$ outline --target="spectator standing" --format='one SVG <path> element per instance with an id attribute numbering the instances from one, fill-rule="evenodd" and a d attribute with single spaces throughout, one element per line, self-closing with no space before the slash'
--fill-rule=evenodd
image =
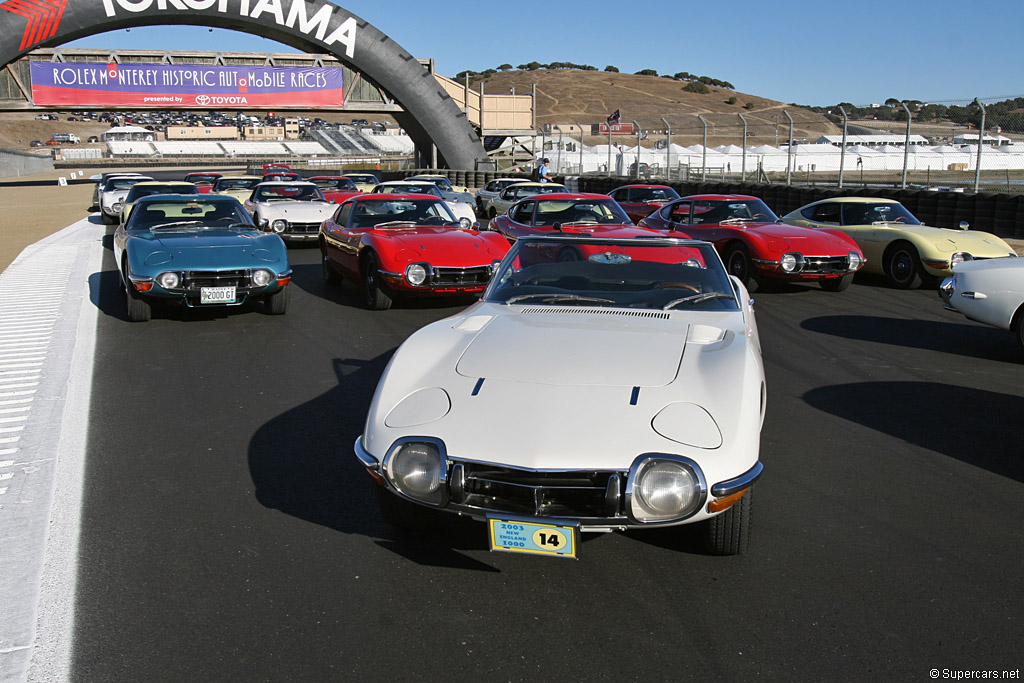
<path id="1" fill-rule="evenodd" d="M 550 182 L 553 180 L 549 173 L 549 166 L 550 160 L 547 158 L 542 158 L 538 171 L 538 180 L 542 183 Z"/>

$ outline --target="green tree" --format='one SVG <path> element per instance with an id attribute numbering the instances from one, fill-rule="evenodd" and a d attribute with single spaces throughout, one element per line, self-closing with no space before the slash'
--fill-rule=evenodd
<path id="1" fill-rule="evenodd" d="M 619 69 L 617 67 L 610 65 L 609 65 L 604 68 L 604 72 L 619 73 Z"/>
<path id="2" fill-rule="evenodd" d="M 707 85 L 697 81 L 689 83 L 682 88 L 683 91 L 700 94 L 707 94 L 711 92 Z"/>
<path id="3" fill-rule="evenodd" d="M 743 105 L 743 108 L 749 110 L 753 110 L 755 105 L 751 102 L 748 102 Z"/>
<path id="4" fill-rule="evenodd" d="M 644 69 L 639 71 L 635 72 L 635 75 L 654 76 L 658 76 L 658 72 L 653 69 Z"/>
<path id="5" fill-rule="evenodd" d="M 499 71 L 504 71 L 511 70 L 513 69 L 512 65 L 506 63 L 497 67 L 498 72 Z"/>
<path id="6" fill-rule="evenodd" d="M 737 98 L 734 96 L 731 97 L 726 100 L 726 104 L 732 105 L 737 103 Z"/>

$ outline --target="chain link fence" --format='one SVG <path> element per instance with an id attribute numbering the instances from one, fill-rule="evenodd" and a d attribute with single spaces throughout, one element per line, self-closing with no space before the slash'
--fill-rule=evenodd
<path id="1" fill-rule="evenodd" d="M 634 121 L 611 134 L 589 136 L 574 125 L 575 135 L 564 133 L 557 125 L 541 133 L 538 146 L 558 174 L 621 176 L 654 180 L 782 183 L 792 185 L 893 188 L 1017 193 L 1024 188 L 1024 97 L 1009 96 L 933 102 L 897 102 L 859 106 L 844 104 L 826 109 L 791 106 L 732 114 L 667 115 L 658 121 Z"/>

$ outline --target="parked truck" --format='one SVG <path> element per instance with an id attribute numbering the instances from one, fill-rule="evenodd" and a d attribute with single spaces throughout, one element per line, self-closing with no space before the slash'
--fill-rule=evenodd
<path id="1" fill-rule="evenodd" d="M 76 134 L 70 133 L 54 133 L 51 137 L 53 141 L 63 143 L 78 144 L 82 141 Z"/>

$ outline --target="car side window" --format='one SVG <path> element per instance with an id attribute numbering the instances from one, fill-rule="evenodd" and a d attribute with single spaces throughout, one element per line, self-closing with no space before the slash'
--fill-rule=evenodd
<path id="1" fill-rule="evenodd" d="M 532 216 L 534 208 L 534 201 L 525 201 L 516 206 L 511 216 L 511 219 L 516 222 L 528 225 L 532 223 Z"/>
<path id="2" fill-rule="evenodd" d="M 812 207 L 813 213 L 810 219 L 816 222 L 839 224 L 840 220 L 840 207 L 839 203 L 829 202 Z"/>
<path id="3" fill-rule="evenodd" d="M 615 200 L 620 202 L 625 200 L 627 195 L 626 192 L 620 189 L 616 189 L 611 193 L 611 197 Z"/>
<path id="4" fill-rule="evenodd" d="M 667 218 L 671 221 L 677 223 L 689 223 L 691 211 L 691 202 L 681 202 L 668 207 L 668 214 Z"/>
<path id="5" fill-rule="evenodd" d="M 333 220 L 339 227 L 345 227 L 348 225 L 349 219 L 352 213 L 352 203 L 342 204 L 336 212 Z"/>

